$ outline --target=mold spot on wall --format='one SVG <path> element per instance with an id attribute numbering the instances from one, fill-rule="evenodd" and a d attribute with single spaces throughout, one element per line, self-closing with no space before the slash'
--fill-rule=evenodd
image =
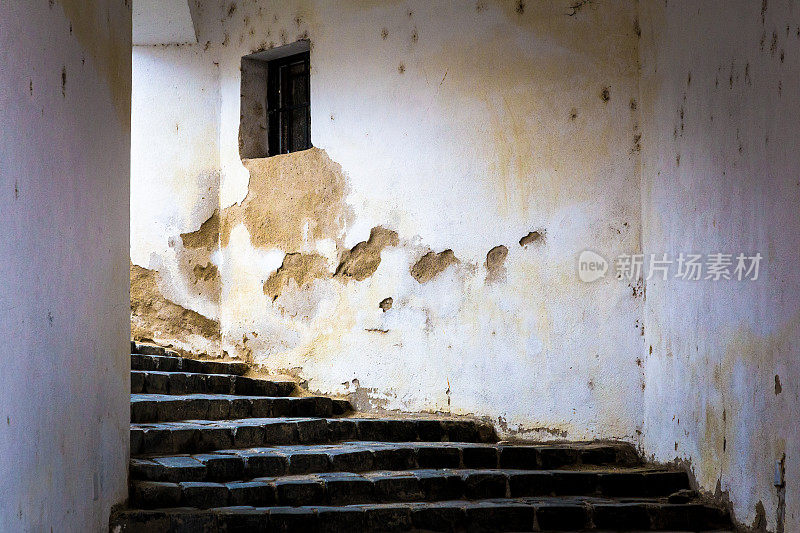
<path id="1" fill-rule="evenodd" d="M 379 303 L 379 308 L 383 310 L 385 312 L 392 308 L 393 304 L 393 299 L 392 297 L 388 297 L 384 299 Z"/>
<path id="2" fill-rule="evenodd" d="M 491 249 L 487 254 L 486 262 L 487 274 L 486 281 L 490 282 L 504 279 L 505 275 L 505 268 L 504 264 L 508 254 L 508 248 L 502 244 Z"/>
<path id="3" fill-rule="evenodd" d="M 439 253 L 429 252 L 422 256 L 412 267 L 410 273 L 418 283 L 425 283 L 436 277 L 448 267 L 459 262 L 452 250 L 448 249 Z"/>
<path id="4" fill-rule="evenodd" d="M 779 375 L 776 374 L 774 378 L 774 387 L 775 395 L 779 395 L 782 391 L 782 387 Z"/>
<path id="5" fill-rule="evenodd" d="M 572 122 L 573 121 L 577 118 L 577 109 L 573 107 L 573 109 L 572 107 L 569 114 L 569 118 Z"/>
<path id="6" fill-rule="evenodd" d="M 376 226 L 371 230 L 369 239 L 358 243 L 350 250 L 344 253 L 335 274 L 336 278 L 351 278 L 361 282 L 374 274 L 381 262 L 381 251 L 388 246 L 397 246 L 399 241 L 398 235 L 395 231 L 389 230 L 380 226 Z"/>
<path id="7" fill-rule="evenodd" d="M 516 5 L 515 10 L 517 14 L 522 15 L 524 14 L 526 8 L 526 4 L 524 0 L 518 0 Z"/>
<path id="8" fill-rule="evenodd" d="M 631 153 L 639 153 L 641 150 L 641 143 L 640 145 L 641 138 L 641 134 L 635 134 L 633 138 L 633 145 L 631 151 Z"/>
<path id="9" fill-rule="evenodd" d="M 382 40 L 386 40 L 388 37 L 389 33 L 387 28 L 385 26 L 381 31 L 381 36 Z"/>
<path id="10" fill-rule="evenodd" d="M 398 71 L 401 75 L 402 74 L 405 72 L 406 68 L 405 64 L 401 62 L 398 67 Z"/>
<path id="11" fill-rule="evenodd" d="M 601 91 L 600 96 L 603 102 L 608 102 L 610 99 L 610 88 L 608 87 L 603 87 Z"/>
<path id="12" fill-rule="evenodd" d="M 570 11 L 567 16 L 574 16 L 578 14 L 586 5 L 590 4 L 592 0 L 580 0 L 575 2 L 570 5 Z"/>
<path id="13" fill-rule="evenodd" d="M 61 85 L 62 97 L 66 97 L 66 92 L 67 76 L 66 67 L 62 67 L 61 80 Z"/>
<path id="14" fill-rule="evenodd" d="M 249 234 L 252 246 L 285 250 L 301 250 L 307 242 L 326 238 L 339 239 L 352 216 L 352 211 L 345 201 L 348 191 L 347 179 L 340 166 L 329 158 L 324 150 L 313 148 L 308 150 L 267 158 L 243 160 L 244 165 L 250 173 L 250 180 L 247 194 L 243 201 L 222 211 L 220 240 L 223 247 L 228 245 L 232 229 L 240 224 L 244 224 Z"/>
<path id="15" fill-rule="evenodd" d="M 544 238 L 543 232 L 537 231 L 532 231 L 520 239 L 519 243 L 521 247 L 527 248 L 527 246 L 536 243 L 542 242 Z"/>
<path id="16" fill-rule="evenodd" d="M 280 296 L 284 288 L 293 281 L 299 289 L 307 287 L 316 279 L 326 279 L 331 277 L 325 258 L 315 253 L 306 254 L 298 253 L 288 253 L 284 258 L 282 265 L 268 278 L 263 287 L 264 293 L 274 301 Z"/>

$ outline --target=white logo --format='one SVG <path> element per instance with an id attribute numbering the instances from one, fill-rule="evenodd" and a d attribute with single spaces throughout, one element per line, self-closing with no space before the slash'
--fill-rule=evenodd
<path id="1" fill-rule="evenodd" d="M 608 263 L 606 259 L 600 255 L 590 250 L 583 250 L 578 257 L 578 276 L 581 281 L 589 283 L 604 277 L 608 269 Z"/>

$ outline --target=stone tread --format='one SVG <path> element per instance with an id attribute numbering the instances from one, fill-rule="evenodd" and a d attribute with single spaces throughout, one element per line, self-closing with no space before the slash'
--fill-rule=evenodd
<path id="1" fill-rule="evenodd" d="M 434 468 L 396 471 L 373 471 L 361 473 L 333 472 L 265 477 L 227 482 L 193 481 L 169 482 L 131 481 L 130 504 L 141 508 L 180 507 L 210 508 L 245 505 L 262 506 L 344 505 L 368 503 L 380 503 L 545 496 L 663 497 L 690 486 L 687 473 L 656 468 L 627 470 L 616 469 L 574 470 L 550 470 L 464 469 Z M 204 457 L 186 458 L 205 466 Z M 208 456 L 208 462 L 219 460 L 220 456 Z"/>
<path id="2" fill-rule="evenodd" d="M 320 444 L 356 440 L 399 442 L 417 441 L 496 442 L 497 437 L 492 426 L 484 423 L 462 420 L 346 418 L 243 418 L 245 419 L 213 421 L 209 420 L 131 424 L 131 456 L 146 455 L 203 452 L 231 448 L 248 448 L 281 444 Z"/>
<path id="3" fill-rule="evenodd" d="M 241 375 L 245 374 L 249 369 L 248 365 L 243 362 L 230 362 L 199 360 L 172 356 L 138 354 L 134 353 L 131 356 L 131 370 L 199 373 L 210 374 L 218 374 Z"/>
<path id="4" fill-rule="evenodd" d="M 219 450 L 203 454 L 132 458 L 130 469 L 132 479 L 175 482 L 184 481 L 228 481 L 261 477 L 303 473 L 340 472 L 363 472 L 373 470 L 400 470 L 438 468 L 486 468 L 521 469 L 533 471 L 573 468 L 584 469 L 609 465 L 630 469 L 641 465 L 628 444 L 618 443 L 563 446 L 435 442 L 400 442 L 396 443 L 356 441 L 330 445 L 280 446 Z"/>
<path id="5" fill-rule="evenodd" d="M 297 384 L 292 381 L 276 381 L 251 378 L 229 374 L 198 373 L 188 372 L 171 372 L 152 370 L 132 370 L 131 375 L 131 393 L 136 394 L 234 394 L 261 396 L 272 396 L 281 397 L 290 396 L 297 392 Z"/>
<path id="6" fill-rule="evenodd" d="M 109 525 L 112 532 L 342 531 L 632 531 L 669 530 L 694 531 L 731 528 L 727 511 L 698 501 L 685 472 L 643 464 L 632 444 L 621 442 L 526 443 L 499 442 L 492 424 L 472 420 L 448 418 L 341 418 L 352 409 L 348 401 L 314 396 L 298 396 L 295 382 L 246 378 L 247 363 L 188 359 L 164 347 L 132 343 L 130 505 L 137 508 L 114 512 Z"/>
<path id="7" fill-rule="evenodd" d="M 451 500 L 430 503 L 414 502 L 387 504 L 362 504 L 339 506 L 258 507 L 240 506 L 202 510 L 194 508 L 172 508 L 156 510 L 132 510 L 120 512 L 112 518 L 112 529 L 121 533 L 163 531 L 186 532 L 206 531 L 251 532 L 268 531 L 339 532 L 378 531 L 510 531 L 660 530 L 693 531 L 725 528 L 730 526 L 726 511 L 700 503 L 670 504 L 661 499 L 615 499 L 591 497 L 537 497 L 533 498 L 502 498 L 471 501 Z"/>
<path id="8" fill-rule="evenodd" d="M 421 441 L 480 442 L 496 442 L 497 438 L 492 426 L 486 423 L 463 420 L 346 418 L 247 418 L 243 419 L 215 421 L 203 420 L 131 424 L 131 456 L 144 455 L 196 453 L 222 449 L 297 444 L 322 444 L 356 440 L 396 442 Z"/>
<path id="9" fill-rule="evenodd" d="M 345 400 L 336 400 L 320 396 L 294 397 L 271 397 L 218 394 L 195 394 L 177 395 L 155 394 L 131 394 L 131 422 L 136 423 L 161 422 L 192 420 L 220 420 L 253 418 L 293 417 L 329 417 L 343 414 L 352 411 L 352 406 Z"/>

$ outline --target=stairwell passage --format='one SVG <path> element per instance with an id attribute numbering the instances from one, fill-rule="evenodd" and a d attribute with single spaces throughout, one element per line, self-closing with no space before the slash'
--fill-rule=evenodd
<path id="1" fill-rule="evenodd" d="M 110 525 L 111 532 L 263 532 L 454 531 L 709 530 L 731 527 L 726 511 L 697 499 L 685 472 L 642 463 L 631 444 L 616 442 L 537 444 L 499 443 L 493 427 L 480 421 L 446 418 L 372 418 L 355 416 L 349 402 L 320 396 L 300 396 L 295 383 L 248 378 L 246 364 L 187 359 L 162 348 L 133 344 L 131 364 L 131 436 L 130 491 L 128 507 L 113 514 Z"/>

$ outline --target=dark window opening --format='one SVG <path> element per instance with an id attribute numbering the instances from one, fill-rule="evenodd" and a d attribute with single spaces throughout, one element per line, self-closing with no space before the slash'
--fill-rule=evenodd
<path id="1" fill-rule="evenodd" d="M 268 136 L 268 148 L 270 156 L 304 150 L 311 147 L 310 124 L 310 115 L 309 52 L 298 54 L 269 61 L 267 67 L 268 88 L 267 92 Z"/>
<path id="2" fill-rule="evenodd" d="M 242 58 L 241 69 L 241 118 L 239 134 L 240 155 L 242 159 L 260 158 L 303 150 L 311 148 L 310 109 L 310 48 L 308 40 L 302 40 L 287 45 L 254 53 Z"/>

